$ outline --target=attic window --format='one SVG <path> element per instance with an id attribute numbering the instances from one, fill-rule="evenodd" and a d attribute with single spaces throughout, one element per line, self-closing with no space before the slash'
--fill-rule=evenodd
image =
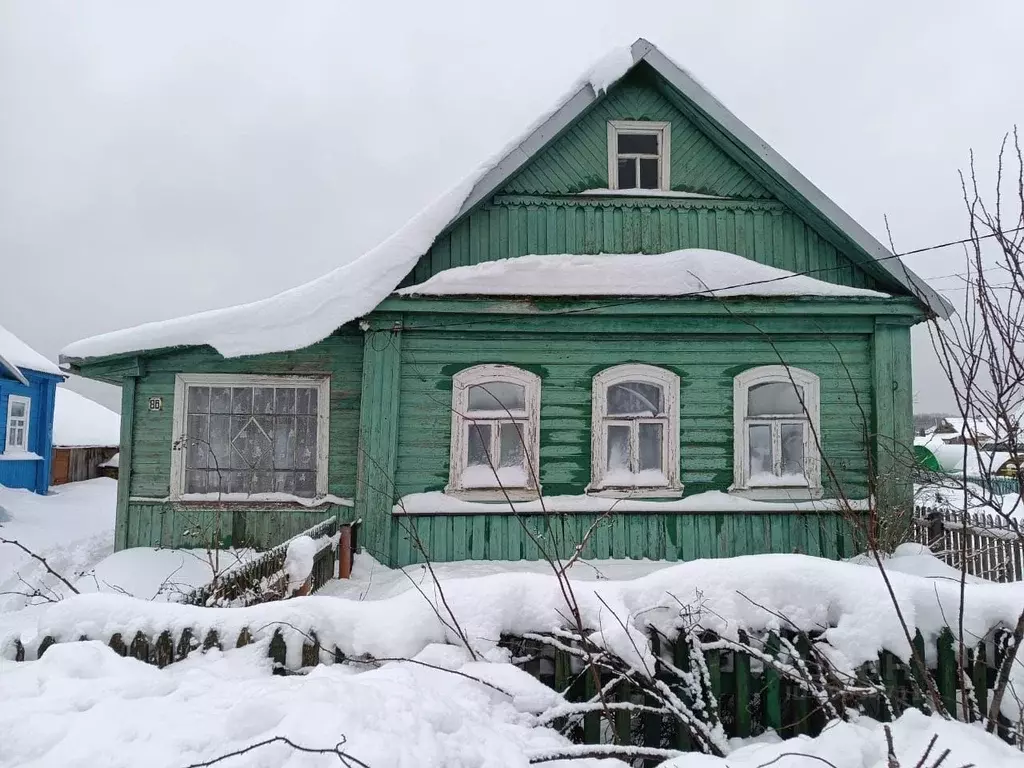
<path id="1" fill-rule="evenodd" d="M 649 121 L 609 121 L 608 126 L 608 169 L 610 189 L 642 189 L 669 190 L 670 123 Z"/>

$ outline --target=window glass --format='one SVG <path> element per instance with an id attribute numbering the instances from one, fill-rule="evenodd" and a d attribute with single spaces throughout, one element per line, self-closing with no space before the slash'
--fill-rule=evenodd
<path id="1" fill-rule="evenodd" d="M 749 445 L 749 471 L 751 476 L 773 472 L 771 428 L 769 425 L 750 425 L 748 429 Z"/>
<path id="2" fill-rule="evenodd" d="M 629 471 L 629 461 L 630 427 L 626 425 L 608 425 L 607 430 L 607 468 L 609 472 L 620 471 Z"/>
<path id="3" fill-rule="evenodd" d="M 657 416 L 664 412 L 663 393 L 660 385 L 643 382 L 626 382 L 608 387 L 607 394 L 607 411 L 609 415 Z"/>
<path id="4" fill-rule="evenodd" d="M 14 418 L 23 419 L 26 413 L 26 405 L 24 401 L 13 401 L 12 399 L 10 410 L 10 416 Z"/>
<path id="5" fill-rule="evenodd" d="M 499 425 L 499 450 L 500 456 L 499 467 L 525 466 L 525 432 L 520 431 L 524 428 L 512 422 L 506 422 Z"/>
<path id="6" fill-rule="evenodd" d="M 651 133 L 636 133 L 618 132 L 618 152 L 621 154 L 658 154 L 659 150 L 658 143 L 658 135 Z"/>
<path id="7" fill-rule="evenodd" d="M 802 388 L 795 387 L 791 382 L 769 382 L 750 387 L 748 391 L 748 416 L 752 417 L 772 415 L 804 415 L 804 410 L 799 399 L 803 396 Z"/>
<path id="8" fill-rule="evenodd" d="M 639 428 L 639 471 L 650 470 L 663 470 L 663 425 L 659 423 L 640 423 Z"/>
<path id="9" fill-rule="evenodd" d="M 804 471 L 804 426 L 800 424 L 782 424 L 781 429 L 781 454 L 782 464 L 781 471 L 783 475 L 802 475 Z"/>
<path id="10" fill-rule="evenodd" d="M 632 189 L 637 188 L 637 178 L 636 161 L 631 158 L 618 160 L 618 189 Z"/>
<path id="11" fill-rule="evenodd" d="M 638 160 L 639 168 L 639 182 L 638 187 L 644 189 L 658 189 L 660 184 L 659 173 L 659 160 L 654 158 L 641 158 Z"/>
<path id="12" fill-rule="evenodd" d="M 316 487 L 318 422 L 317 418 L 318 392 L 316 387 L 276 387 L 263 385 L 258 387 L 246 386 L 220 387 L 195 386 L 187 389 L 186 437 L 184 447 L 185 493 L 290 493 L 300 496 L 315 496 Z"/>
<path id="13" fill-rule="evenodd" d="M 468 396 L 468 411 L 502 411 L 521 412 L 525 410 L 525 386 L 509 382 L 489 382 L 485 384 L 470 386 Z"/>
<path id="14" fill-rule="evenodd" d="M 467 466 L 490 466 L 490 458 L 491 424 L 468 424 L 467 461 Z"/>

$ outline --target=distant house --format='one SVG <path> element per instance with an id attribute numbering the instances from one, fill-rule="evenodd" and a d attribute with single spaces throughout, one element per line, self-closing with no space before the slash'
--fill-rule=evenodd
<path id="1" fill-rule="evenodd" d="M 948 317 L 951 307 L 688 74 L 645 40 L 600 62 L 520 138 L 376 248 L 316 280 L 261 301 L 107 334 L 68 346 L 62 359 L 83 376 L 122 385 L 122 441 L 115 546 L 201 546 L 216 536 L 263 547 L 275 544 L 330 515 L 362 522 L 364 547 L 392 567 L 430 559 L 537 559 L 546 551 L 567 557 L 586 539 L 585 557 L 690 559 L 772 551 L 847 557 L 859 547 L 841 499 L 911 507 L 913 490 L 898 470 L 913 436 L 910 328 L 931 315 Z"/>
<path id="2" fill-rule="evenodd" d="M 102 470 L 104 463 L 117 454 L 120 440 L 120 419 L 119 415 L 92 400 L 64 387 L 57 387 L 53 432 L 52 485 L 85 480 L 105 475 Z"/>
<path id="3" fill-rule="evenodd" d="M 65 378 L 56 364 L 31 348 L 4 327 L 0 325 L 0 485 L 16 488 L 26 488 L 42 494 L 47 492 L 50 479 L 53 419 L 57 384 Z"/>

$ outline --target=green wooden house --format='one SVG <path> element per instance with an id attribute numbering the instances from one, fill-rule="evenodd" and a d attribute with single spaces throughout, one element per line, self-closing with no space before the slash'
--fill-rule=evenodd
<path id="1" fill-rule="evenodd" d="M 362 520 L 362 547 L 389 565 L 468 558 L 510 560 L 571 553 L 582 543 L 583 556 L 676 559 L 797 551 L 833 557 L 850 556 L 857 545 L 854 509 L 912 503 L 899 455 L 913 446 L 909 327 L 931 315 L 949 316 L 949 306 L 675 63 L 644 39 L 598 63 L 547 116 L 380 246 L 320 279 L 258 302 L 98 336 L 68 346 L 62 359 L 77 374 L 122 385 L 124 411 L 115 546 L 204 546 L 214 539 L 267 547 L 331 515 Z"/>

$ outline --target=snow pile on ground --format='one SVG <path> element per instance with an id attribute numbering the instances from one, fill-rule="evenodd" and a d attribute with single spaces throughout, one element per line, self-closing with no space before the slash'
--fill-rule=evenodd
<path id="1" fill-rule="evenodd" d="M 305 676 L 273 677 L 265 644 L 226 653 L 199 654 L 163 670 L 117 655 L 99 643 L 77 643 L 51 648 L 39 662 L 0 664 L 0 766 L 168 768 L 209 760 L 275 736 L 283 736 L 304 747 L 329 749 L 344 741 L 342 749 L 371 767 L 402 766 L 421 768 L 475 768 L 479 766 L 526 766 L 529 755 L 568 745 L 554 730 L 536 727 L 532 712 L 555 704 L 559 697 L 528 675 L 511 666 L 468 661 L 465 653 L 451 647 L 429 647 L 416 659 L 441 669 L 405 662 L 362 671 L 352 666 L 318 666 Z M 341 766 L 337 756 L 302 754 L 275 743 L 224 763 L 231 766 Z M 499 690 L 445 670 L 451 669 L 492 682 Z M 581 760 L 575 766 L 595 765 Z"/>
<path id="2" fill-rule="evenodd" d="M 84 573 L 74 583 L 81 593 L 119 593 L 147 600 L 176 601 L 194 589 L 210 583 L 216 574 L 222 576 L 261 553 L 251 549 L 222 549 L 216 552 L 205 549 L 162 549 L 147 547 L 137 547 L 112 553 Z"/>
<path id="3" fill-rule="evenodd" d="M 120 442 L 120 416 L 102 405 L 71 390 L 64 387 L 57 387 L 56 392 L 53 434 L 53 447 L 117 447 Z"/>
<path id="4" fill-rule="evenodd" d="M 54 570 L 72 581 L 113 551 L 117 483 L 108 477 L 54 487 L 46 497 L 26 490 L 0 487 L 0 538 L 16 540 L 43 557 Z M 14 545 L 0 543 L 0 612 L 18 609 L 29 603 L 58 598 L 71 593 L 66 586 L 47 572 L 44 566 Z M 43 595 L 34 598 L 26 596 L 37 590 Z"/>
<path id="5" fill-rule="evenodd" d="M 509 663 L 471 662 L 465 652 L 451 646 L 428 646 L 410 662 L 392 662 L 375 669 L 353 665 L 320 665 L 301 676 L 274 676 L 265 643 L 237 650 L 199 654 L 161 670 L 118 654 L 98 642 L 55 645 L 38 662 L 0 662 L 0 767 L 90 768 L 94 766 L 170 768 L 213 759 L 279 736 L 308 749 L 330 749 L 342 742 L 341 750 L 368 766 L 415 766 L 419 768 L 525 768 L 529 761 L 569 747 L 567 740 L 543 725 L 542 713 L 563 703 L 561 697 Z M 839 768 L 886 768 L 884 728 L 867 717 L 852 723 L 832 722 L 818 738 L 800 737 L 782 742 L 770 733 L 750 740 L 732 740 L 733 750 L 725 759 L 689 753 L 662 763 L 662 768 L 797 768 L 820 763 Z M 939 736 L 934 756 L 949 748 L 948 764 L 1006 768 L 1021 765 L 1022 754 L 977 727 L 926 716 L 913 709 L 891 724 L 897 756 L 906 767 L 917 764 L 933 734 Z M 325 766 L 342 764 L 335 756 L 301 753 L 280 742 L 255 749 L 228 761 L 234 768 Z M 555 768 L 625 768 L 621 761 L 576 759 L 548 763 Z"/>
<path id="6" fill-rule="evenodd" d="M 682 296 L 707 297 L 772 296 L 881 297 L 888 295 L 876 291 L 839 285 L 762 264 L 735 254 L 710 249 L 685 249 L 661 254 L 531 255 L 448 269 L 420 284 L 399 290 L 404 295 L 574 296 Z"/>
<path id="7" fill-rule="evenodd" d="M 286 552 L 284 570 L 288 578 L 288 594 L 302 586 L 309 577 L 312 571 L 315 556 L 319 549 L 318 544 L 311 537 L 303 535 L 296 537 L 289 542 Z"/>
<path id="8" fill-rule="evenodd" d="M 600 94 L 634 65 L 630 47 L 617 48 L 589 68 L 553 109 L 375 248 L 319 278 L 276 295 L 250 303 L 147 324 L 81 340 L 66 347 L 61 354 L 65 359 L 80 359 L 177 346 L 210 345 L 227 358 L 303 348 L 324 339 L 340 326 L 370 312 L 401 282 L 442 231 L 456 217 L 477 183 L 506 157 L 515 152 L 531 133 L 580 89 L 587 87 Z"/>
<path id="9" fill-rule="evenodd" d="M 57 365 L 30 347 L 0 324 L 0 358 L 19 369 L 23 368 L 39 372 L 59 375 L 63 375 Z"/>
<path id="10" fill-rule="evenodd" d="M 741 747 L 723 758 L 700 755 L 685 755 L 663 763 L 660 768 L 767 768 L 810 768 L 814 766 L 830 766 L 834 768 L 889 768 L 883 725 L 868 718 L 863 718 L 857 723 L 833 722 L 816 739 L 803 736 L 783 741 L 759 740 Z M 897 758 L 900 766 L 918 766 L 933 735 L 939 738 L 931 752 L 933 762 L 946 750 L 951 750 L 941 765 L 953 767 L 972 765 L 978 768 L 1009 768 L 1021 765 L 1023 758 L 1021 753 L 978 727 L 943 719 L 937 716 L 928 717 L 916 710 L 910 710 L 890 725 Z"/>
<path id="11" fill-rule="evenodd" d="M 932 579 L 946 579 L 960 582 L 962 572 L 939 559 L 924 545 L 916 543 L 907 543 L 898 546 L 892 554 L 883 557 L 883 566 L 887 571 L 910 574 Z M 870 567 L 878 567 L 874 556 L 862 554 L 848 560 L 849 562 Z M 966 581 L 970 584 L 986 584 L 990 581 L 966 574 Z"/>

